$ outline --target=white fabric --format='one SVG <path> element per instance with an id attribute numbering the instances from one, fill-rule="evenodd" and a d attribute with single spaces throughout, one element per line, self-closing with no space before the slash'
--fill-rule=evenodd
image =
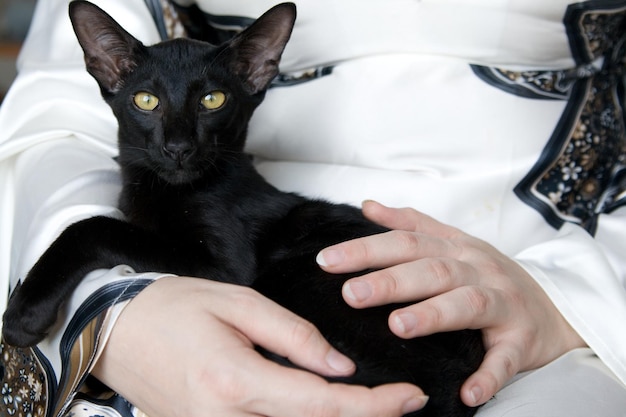
<path id="1" fill-rule="evenodd" d="M 282 68 L 288 71 L 303 69 L 320 64 L 320 58 L 327 64 L 374 54 L 407 53 L 429 56 L 442 56 L 482 63 L 513 66 L 529 66 L 533 69 L 569 67 L 573 65 L 562 23 L 563 12 L 569 0 L 474 0 L 470 1 L 450 0 L 394 0 L 390 1 L 372 0 L 299 0 L 297 27 L 283 56 Z M 278 2 L 270 0 L 249 1 L 245 0 L 176 0 L 177 3 L 185 5 L 196 3 L 204 10 L 212 14 L 256 17 Z M 519 42 L 527 38 L 530 42 Z"/>
<path id="2" fill-rule="evenodd" d="M 19 75 L 0 108 L 0 229 L 0 284 L 7 289 L 9 276 L 13 285 L 25 272 L 45 249 L 68 224 L 95 214 L 113 214 L 117 212 L 116 206 L 119 182 L 116 163 L 110 158 L 116 154 L 116 122 L 109 107 L 101 99 L 96 83 L 85 70 L 83 56 L 69 22 L 67 0 L 40 1 L 32 23 L 32 28 L 18 60 Z M 131 32 L 149 44 L 160 39 L 153 24 L 145 24 L 152 19 L 142 0 L 119 2 L 96 1 Z M 0 299 L 0 309 L 4 310 L 6 299 L 6 292 Z"/>
<path id="3" fill-rule="evenodd" d="M 534 371 L 520 374 L 496 394 L 497 395 L 479 410 L 475 417 L 553 417 L 557 416 L 568 417 L 626 417 L 626 395 L 624 395 L 624 387 L 616 378 L 597 358 L 589 349 L 577 349 L 566 354 L 544 367 Z"/>
<path id="4" fill-rule="evenodd" d="M 249 150 L 258 156 L 260 172 L 281 188 L 356 204 L 369 197 L 394 206 L 412 206 L 486 240 L 517 260 L 535 277 L 567 319 L 600 358 L 592 368 L 615 374 L 622 382 L 626 381 L 626 333 L 622 331 L 626 318 L 626 208 L 601 217 L 595 239 L 573 224 L 554 231 L 536 211 L 519 200 L 511 190 L 534 165 L 564 108 L 565 102 L 521 99 L 484 84 L 470 70 L 468 62 L 514 68 L 565 68 L 573 65 L 562 21 L 567 1 L 521 0 L 421 0 L 301 0 L 295 33 L 285 53 L 283 70 L 298 70 L 321 64 L 338 63 L 331 76 L 294 87 L 273 89 L 251 123 Z M 19 60 L 19 76 L 0 109 L 0 284 L 8 288 L 8 277 L 14 284 L 67 223 L 96 214 L 118 215 L 115 206 L 119 185 L 112 157 L 115 153 L 115 122 L 108 107 L 101 101 L 95 81 L 85 72 L 82 55 L 67 20 L 67 0 L 40 0 L 31 32 Z M 159 40 L 142 0 L 99 1 L 95 2 L 112 14 L 125 28 L 148 44 Z M 200 6 L 214 14 L 256 16 L 273 4 L 274 0 L 202 0 Z M 607 383 L 619 392 L 625 388 L 616 382 Z M 519 380 L 509 386 L 512 399 Z M 606 415 L 624 415 L 618 407 Z M 563 407 L 562 416 L 577 415 Z"/>

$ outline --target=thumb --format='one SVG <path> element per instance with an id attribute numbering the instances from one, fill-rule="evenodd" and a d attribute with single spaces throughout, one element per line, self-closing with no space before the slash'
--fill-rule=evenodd
<path id="1" fill-rule="evenodd" d="M 254 343 L 304 368 L 326 376 L 344 376 L 351 375 L 355 370 L 355 363 L 333 347 L 328 342 L 313 324 L 258 293 L 253 290 L 246 291 L 241 288 L 239 292 L 245 299 L 246 309 L 233 309 L 226 312 L 222 311 L 218 313 L 224 322 L 228 322 L 242 333 Z"/>

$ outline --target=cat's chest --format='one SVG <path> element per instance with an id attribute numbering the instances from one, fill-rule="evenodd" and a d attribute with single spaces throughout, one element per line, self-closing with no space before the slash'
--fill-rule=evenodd
<path id="1" fill-rule="evenodd" d="M 125 186 L 120 201 L 120 207 L 127 217 L 128 221 L 150 231 L 176 248 L 203 254 L 227 264 L 237 259 L 237 263 L 254 265 L 259 242 L 265 242 L 282 218 L 296 205 L 301 201 L 300 197 L 280 192 L 265 182 L 253 171 L 243 169 L 235 176 L 208 180 L 204 183 L 183 187 L 155 186 L 153 181 L 143 182 Z"/>
<path id="2" fill-rule="evenodd" d="M 184 190 L 160 190 L 160 192 L 143 187 L 139 189 L 128 190 L 122 196 L 120 205 L 130 222 L 152 231 L 162 236 L 178 239 L 201 241 L 210 236 L 218 234 L 225 224 L 236 228 L 239 221 L 232 215 L 227 203 L 224 199 L 212 197 L 209 193 L 191 192 Z"/>

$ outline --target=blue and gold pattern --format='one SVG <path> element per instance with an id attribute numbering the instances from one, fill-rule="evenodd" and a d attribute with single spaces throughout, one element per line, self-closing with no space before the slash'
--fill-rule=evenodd
<path id="1" fill-rule="evenodd" d="M 49 402 L 47 393 L 55 391 L 48 386 L 52 381 L 49 377 L 51 369 L 43 357 L 39 355 L 36 348 L 15 348 L 2 343 L 0 347 L 0 377 L 2 401 L 0 403 L 0 415 L 10 417 L 45 417 Z"/>
<path id="2" fill-rule="evenodd" d="M 2 396 L 0 403 L 0 417 L 82 417 L 103 416 L 102 413 L 91 414 L 91 408 L 78 406 L 72 401 L 76 398 L 84 403 L 89 399 L 101 409 L 109 408 L 117 413 L 113 417 L 138 417 L 138 411 L 131 411 L 131 406 L 121 397 L 104 398 L 101 392 L 96 392 L 85 384 L 99 344 L 103 329 L 109 327 L 110 313 L 115 309 L 123 308 L 122 302 L 130 300 L 154 280 L 148 279 L 132 279 L 113 282 L 95 292 L 83 302 L 64 331 L 59 348 L 61 367 L 58 375 L 37 347 L 29 348 L 21 348 L 0 344 L 0 384 Z"/>
<path id="3" fill-rule="evenodd" d="M 568 100 L 564 112 L 539 159 L 529 173 L 515 188 L 516 194 L 525 202 L 539 211 L 553 227 L 558 228 L 567 221 L 579 224 L 592 234 L 596 231 L 598 216 L 626 204 L 626 137 L 624 105 L 626 66 L 626 2 L 590 1 L 569 6 L 564 19 L 573 57 L 577 66 L 571 70 L 514 72 L 495 68 L 474 66 L 473 70 L 483 80 L 503 90 L 526 98 Z"/>

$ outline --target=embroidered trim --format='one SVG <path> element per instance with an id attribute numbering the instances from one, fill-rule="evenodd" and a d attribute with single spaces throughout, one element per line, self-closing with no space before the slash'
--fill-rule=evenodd
<path id="1" fill-rule="evenodd" d="M 56 392 L 54 404 L 54 416 L 62 415 L 71 404 L 77 389 L 82 386 L 88 376 L 88 371 L 90 367 L 99 342 L 100 332 L 110 307 L 136 296 L 140 291 L 154 281 L 149 279 L 138 279 L 118 281 L 98 290 L 85 300 L 73 317 L 63 335 L 60 345 L 62 368 L 59 388 Z"/>
<path id="2" fill-rule="evenodd" d="M 160 0 L 160 2 L 162 13 L 162 18 L 165 29 L 166 37 L 162 39 L 171 39 L 175 38 L 186 37 L 187 35 L 186 31 L 179 17 L 176 9 L 172 3 L 168 0 Z"/>
<path id="3" fill-rule="evenodd" d="M 545 99 L 564 100 L 569 98 L 573 85 L 576 80 L 589 77 L 600 71 L 599 66 L 592 64 L 588 64 L 571 70 L 541 71 L 512 71 L 498 68 L 473 65 L 469 65 L 476 75 L 484 81 L 491 85 L 509 93 L 523 97 L 534 99 Z"/>
<path id="4" fill-rule="evenodd" d="M 280 73 L 271 83 L 270 87 L 285 87 L 295 85 L 306 82 L 329 75 L 333 72 L 334 66 L 319 66 L 321 67 L 312 68 L 307 70 L 288 73 Z"/>
<path id="5" fill-rule="evenodd" d="M 49 406 L 48 392 L 54 392 L 55 378 L 51 366 L 43 356 L 38 352 L 37 348 L 18 348 L 1 343 L 0 348 L 0 379 L 2 400 L 0 404 L 0 415 L 9 417 L 16 416 L 45 417 Z"/>
<path id="6" fill-rule="evenodd" d="M 106 320 L 111 307 L 136 296 L 141 290 L 154 281 L 149 279 L 119 281 L 100 289 L 90 296 L 81 306 L 66 329 L 60 345 L 62 365 L 60 380 L 58 384 L 55 372 L 50 364 L 37 347 L 29 348 L 19 348 L 0 343 L 0 390 L 2 397 L 0 404 L 0 415 L 4 417 L 47 417 L 65 415 L 72 416 L 64 413 L 70 406 L 78 388 L 82 386 L 86 379 L 98 344 L 102 327 Z M 106 404 L 110 406 L 116 404 L 128 404 L 122 397 Z M 132 417 L 131 413 L 122 413 L 123 417 Z"/>
<path id="7" fill-rule="evenodd" d="M 626 66 L 626 2 L 589 1 L 569 6 L 563 19 L 577 66 L 571 70 L 553 71 L 531 71 L 517 72 L 477 66 L 471 66 L 477 76 L 488 83 L 512 94 L 534 99 L 556 99 L 567 100 L 566 108 L 554 131 L 536 164 L 514 190 L 520 199 L 540 212 L 549 224 L 558 229 L 565 221 L 579 224 L 591 234 L 595 233 L 598 216 L 626 204 L 626 135 L 624 107 L 624 78 Z"/>

